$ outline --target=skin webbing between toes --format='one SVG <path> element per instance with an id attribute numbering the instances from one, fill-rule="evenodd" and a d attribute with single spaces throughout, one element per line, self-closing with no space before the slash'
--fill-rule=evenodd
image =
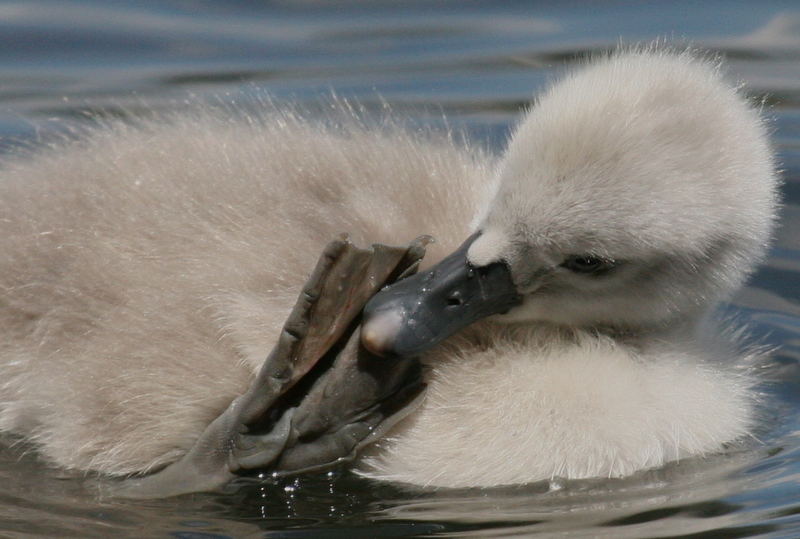
<path id="1" fill-rule="evenodd" d="M 293 456 L 287 455 L 287 465 L 293 460 L 307 469 L 328 465 L 352 456 L 357 449 L 375 437 L 382 422 L 389 426 L 389 410 L 398 415 L 422 389 L 419 377 L 393 375 L 391 364 L 384 361 L 385 374 L 360 373 L 357 362 L 358 338 L 352 339 L 353 325 L 368 299 L 390 281 L 414 271 L 430 239 L 420 238 L 405 248 L 376 245 L 368 250 L 358 248 L 345 240 L 333 241 L 327 245 L 306 283 L 273 348 L 247 392 L 235 400 L 201 435 L 184 457 L 156 474 L 127 480 L 116 489 L 114 495 L 138 498 L 161 497 L 218 488 L 236 476 L 235 472 L 266 467 L 278 461 L 287 447 L 294 448 Z M 304 407 L 284 409 L 266 432 L 252 431 L 251 426 L 264 422 L 276 401 L 297 383 L 348 333 L 351 338 L 347 347 L 350 352 L 336 356 L 326 380 L 316 380 L 310 393 L 328 391 L 326 398 L 314 397 Z M 306 419 L 315 414 L 325 414 L 336 408 L 330 397 L 331 391 L 354 403 L 361 401 L 374 404 L 374 408 L 339 406 L 337 413 L 342 417 L 332 417 L 316 436 L 316 446 L 300 439 L 292 422 L 298 409 Z M 332 391 L 336 383 L 345 385 Z"/>

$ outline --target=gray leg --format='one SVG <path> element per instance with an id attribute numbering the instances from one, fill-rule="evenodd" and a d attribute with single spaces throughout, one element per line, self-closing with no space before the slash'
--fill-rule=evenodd
<path id="1" fill-rule="evenodd" d="M 195 444 L 183 458 L 151 476 L 126 480 L 112 493 L 119 496 L 140 498 L 161 497 L 218 488 L 236 476 L 236 472 L 261 469 L 285 473 L 330 466 L 353 456 L 357 450 L 400 417 L 414 403 L 422 388 L 419 366 L 414 360 L 388 360 L 375 358 L 359 347 L 356 320 L 367 300 L 385 284 L 414 270 L 423 255 L 428 238 L 420 238 L 405 249 L 376 245 L 370 250 L 359 249 L 344 239 L 328 244 L 304 287 L 274 347 L 247 392 L 235 400 L 201 435 Z M 279 402 L 305 376 L 307 393 L 296 395 L 300 404 L 288 406 Z"/>

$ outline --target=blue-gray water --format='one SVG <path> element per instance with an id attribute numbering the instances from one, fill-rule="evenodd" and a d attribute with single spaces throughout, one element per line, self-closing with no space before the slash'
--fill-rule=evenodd
<path id="1" fill-rule="evenodd" d="M 754 96 L 764 98 L 774 122 L 774 138 L 786 180 L 781 225 L 770 259 L 729 309 L 752 321 L 754 332 L 768 344 L 781 346 L 773 359 L 781 380 L 769 387 L 761 440 L 744 450 L 721 456 L 690 460 L 628 479 L 552 483 L 491 490 L 422 492 L 369 482 L 344 472 L 311 476 L 279 484 L 244 484 L 225 494 L 207 494 L 150 502 L 119 502 L 99 498 L 93 480 L 63 476 L 20 448 L 0 449 L 0 536 L 170 536 L 183 538 L 264 536 L 273 537 L 394 537 L 431 534 L 478 537 L 568 533 L 577 536 L 642 537 L 697 537 L 800 537 L 800 144 L 800 4 L 792 1 L 555 2 L 420 2 L 358 1 L 349 2 L 216 0 L 62 1 L 23 0 L 0 2 L 0 148 L 36 138 L 61 125 L 52 119 L 86 122 L 94 114 L 135 114 L 145 108 L 179 108 L 194 95 L 254 105 L 264 94 L 311 104 L 333 92 L 371 105 L 384 100 L 416 122 L 448 123 L 499 150 L 515 116 L 534 92 L 582 54 L 612 48 L 618 41 L 682 40 L 726 55 L 730 76 L 744 81 Z"/>

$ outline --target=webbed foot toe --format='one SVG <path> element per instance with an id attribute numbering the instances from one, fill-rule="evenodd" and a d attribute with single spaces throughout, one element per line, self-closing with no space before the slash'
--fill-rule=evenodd
<path id="1" fill-rule="evenodd" d="M 421 238 L 404 248 L 375 245 L 370 249 L 360 249 L 344 239 L 328 243 L 302 290 L 274 347 L 247 392 L 236 399 L 202 434 L 183 458 L 152 475 L 125 481 L 115 493 L 120 496 L 143 498 L 169 496 L 218 488 L 243 471 L 263 469 L 287 473 L 329 466 L 353 456 L 360 447 L 373 440 L 415 403 L 423 387 L 419 366 L 414 360 L 383 360 L 371 355 L 359 346 L 357 331 L 358 318 L 367 300 L 386 284 L 415 271 L 429 238 Z"/>

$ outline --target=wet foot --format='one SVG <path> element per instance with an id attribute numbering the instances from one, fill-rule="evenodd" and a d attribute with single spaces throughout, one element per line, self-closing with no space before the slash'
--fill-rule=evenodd
<path id="1" fill-rule="evenodd" d="M 120 496 L 143 498 L 169 496 L 218 488 L 240 474 L 258 470 L 280 475 L 328 467 L 353 458 L 360 448 L 377 438 L 414 408 L 423 388 L 420 366 L 414 359 L 380 359 L 360 347 L 357 324 L 363 306 L 382 286 L 414 272 L 429 240 L 421 237 L 406 248 L 375 245 L 370 249 L 359 249 L 345 239 L 328 244 L 304 287 L 274 347 L 247 392 L 235 400 L 202 434 L 183 458 L 152 475 L 124 481 L 113 494 Z"/>

